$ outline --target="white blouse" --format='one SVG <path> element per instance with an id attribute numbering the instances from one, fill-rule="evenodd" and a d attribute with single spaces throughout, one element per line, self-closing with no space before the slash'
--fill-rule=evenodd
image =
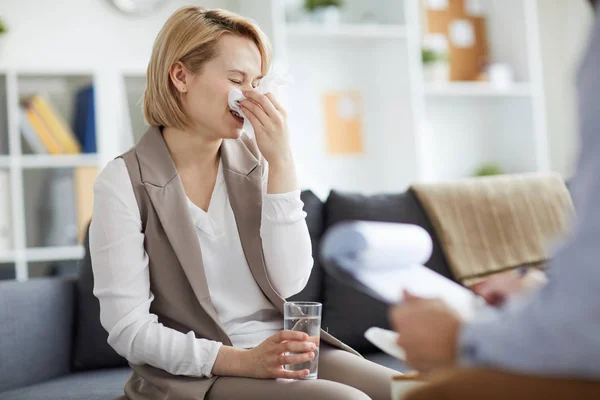
<path id="1" fill-rule="evenodd" d="M 100 301 L 100 321 L 109 334 L 108 343 L 132 364 L 148 364 L 176 375 L 199 376 L 210 377 L 221 343 L 195 337 L 192 331 L 185 334 L 162 325 L 155 314 L 150 313 L 150 305 L 154 299 L 150 285 L 148 256 L 144 248 L 141 218 L 132 185 L 124 160 L 120 158 L 112 161 L 101 172 L 94 186 L 94 206 L 92 223 L 90 229 L 90 248 L 94 277 L 94 293 Z M 235 347 L 247 348 L 254 347 L 270 336 L 283 328 L 283 318 L 262 292 L 252 275 L 244 255 L 220 164 L 208 211 L 204 211 L 188 199 L 189 215 L 195 225 L 202 252 L 202 259 L 211 296 L 220 320 Z M 268 276 L 275 290 L 285 299 L 301 291 L 307 283 L 313 264 L 311 244 L 299 190 L 283 194 L 267 194 L 265 172 L 262 218 L 260 231 Z"/>

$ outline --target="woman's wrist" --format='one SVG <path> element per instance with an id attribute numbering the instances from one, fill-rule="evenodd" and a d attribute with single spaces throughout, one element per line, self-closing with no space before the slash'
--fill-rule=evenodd
<path id="1" fill-rule="evenodd" d="M 227 376 L 248 377 L 248 362 L 249 350 L 241 349 L 230 346 L 223 345 L 220 348 L 212 370 L 212 375 L 223 376 Z"/>
<path id="2" fill-rule="evenodd" d="M 270 169 L 282 170 L 286 170 L 294 167 L 294 160 L 291 151 L 279 153 L 276 157 L 271 157 L 267 160 Z"/>
<path id="3" fill-rule="evenodd" d="M 281 159 L 272 163 L 270 161 L 269 163 L 268 182 L 267 193 L 272 194 L 276 194 L 287 193 L 297 189 L 297 181 L 295 164 L 292 157 L 286 160 Z"/>

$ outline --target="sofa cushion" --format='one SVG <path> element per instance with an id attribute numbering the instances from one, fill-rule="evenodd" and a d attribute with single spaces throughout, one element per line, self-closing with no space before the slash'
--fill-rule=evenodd
<path id="1" fill-rule="evenodd" d="M 131 375 L 131 369 L 127 368 L 117 368 L 101 370 L 81 372 L 68 375 L 42 383 L 6 392 L 0 394 L 1 400 L 96 400 L 112 400 L 119 396 L 123 395 L 125 384 Z"/>
<path id="2" fill-rule="evenodd" d="M 70 371 L 73 311 L 75 299 L 75 285 L 73 279 L 57 278 L 36 278 L 26 282 L 10 281 L 0 281 L 0 392 L 36 383 L 66 374 Z M 0 393 L 0 398 L 5 399 Z"/>
<path id="3" fill-rule="evenodd" d="M 380 221 L 415 224 L 421 226 L 429 232 L 433 240 L 433 253 L 426 265 L 433 270 L 447 277 L 453 278 L 434 233 L 432 226 L 413 192 L 409 191 L 403 193 L 367 196 L 363 195 L 332 191 L 325 205 L 326 228 L 343 221 L 354 220 Z M 339 280 L 326 273 L 324 279 L 324 288 L 323 327 L 344 342 L 362 352 L 369 352 L 375 349 L 362 335 L 370 326 L 378 326 L 384 328 L 389 328 L 387 313 L 387 305 L 355 289 L 350 285 Z"/>
<path id="4" fill-rule="evenodd" d="M 323 275 L 322 268 L 318 260 L 318 250 L 319 242 L 323 233 L 324 225 L 324 203 L 311 191 L 307 190 L 302 192 L 301 198 L 304 203 L 304 210 L 307 214 L 306 220 L 312 244 L 312 248 L 314 263 L 310 278 L 305 288 L 299 293 L 289 298 L 290 301 L 311 301 L 322 302 L 322 283 Z"/>
<path id="5" fill-rule="evenodd" d="M 102 326 L 100 322 L 100 308 L 98 299 L 93 294 L 94 281 L 89 248 L 89 226 L 84 243 L 86 256 L 81 260 L 77 285 L 78 302 L 73 357 L 73 368 L 77 371 L 101 368 L 128 366 L 126 359 L 121 356 L 107 343 L 108 333 Z"/>

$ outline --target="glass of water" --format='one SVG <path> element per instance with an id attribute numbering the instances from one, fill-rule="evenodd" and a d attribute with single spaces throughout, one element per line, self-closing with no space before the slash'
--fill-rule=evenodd
<path id="1" fill-rule="evenodd" d="M 284 306 L 284 330 L 300 331 L 307 333 L 309 337 L 309 341 L 313 342 L 317 346 L 314 351 L 315 357 L 311 360 L 307 362 L 293 365 L 286 365 L 285 370 L 296 371 L 307 369 L 311 372 L 304 379 L 316 379 L 318 374 L 318 367 L 321 323 L 322 304 L 317 302 L 286 302 Z M 296 353 L 287 353 L 291 355 Z"/>

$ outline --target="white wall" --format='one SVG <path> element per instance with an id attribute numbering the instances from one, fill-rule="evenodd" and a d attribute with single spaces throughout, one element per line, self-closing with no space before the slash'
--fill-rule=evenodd
<path id="1" fill-rule="evenodd" d="M 143 72 L 147 66 L 154 40 L 167 18 L 177 9 L 186 5 L 199 5 L 210 8 L 219 7 L 235 10 L 239 9 L 239 0 L 170 0 L 161 8 L 149 16 L 130 16 L 122 13 L 111 5 L 108 0 L 63 0 L 55 2 L 40 0 L 27 0 L 11 1 L 1 0 L 0 15 L 8 26 L 9 33 L 4 36 L 0 56 L 0 68 L 21 70 L 94 71 L 96 87 L 98 146 L 102 165 L 131 146 L 132 140 L 131 130 L 127 128 L 125 103 L 121 105 L 119 101 L 124 88 L 118 71 L 123 69 Z"/>
<path id="2" fill-rule="evenodd" d="M 587 1 L 581 0 L 558 1 L 554 0 L 538 0 L 539 7 L 540 31 L 544 73 L 544 83 L 546 95 L 546 102 L 551 165 L 552 170 L 560 173 L 567 178 L 571 177 L 574 171 L 578 148 L 578 135 L 576 111 L 576 102 L 574 80 L 581 53 L 586 44 L 589 30 L 593 18 L 593 14 Z"/>
<path id="3" fill-rule="evenodd" d="M 10 31 L 4 38 L 0 51 L 0 67 L 60 67 L 67 65 L 72 68 L 88 68 L 119 67 L 144 68 L 147 63 L 153 41 L 162 24 L 175 9 L 188 4 L 197 4 L 209 7 L 222 7 L 238 10 L 244 0 L 170 0 L 159 12 L 147 17 L 130 17 L 120 13 L 104 0 L 69 0 L 55 1 L 33 0 L 1 0 L 0 15 L 8 24 Z M 592 13 L 584 0 L 559 1 L 554 0 L 538 0 L 539 9 L 548 123 L 552 169 L 568 177 L 572 174 L 577 151 L 577 131 L 573 77 L 581 49 L 585 43 Z"/>
<path id="4" fill-rule="evenodd" d="M 156 13 L 146 17 L 131 17 L 121 13 L 105 0 L 65 0 L 55 1 L 33 0 L 1 0 L 0 16 L 4 19 L 10 30 L 0 51 L 0 65 L 32 68 L 70 65 L 71 68 L 82 68 L 112 66 L 138 68 L 147 64 L 155 37 L 166 19 L 178 8 L 185 5 L 195 4 L 207 7 L 229 7 L 232 3 L 228 0 L 171 0 Z"/>
<path id="5" fill-rule="evenodd" d="M 346 191 L 359 191 L 365 193 L 402 190 L 417 176 L 409 93 L 407 89 L 409 74 L 407 70 L 405 39 L 365 40 L 347 38 L 335 39 L 320 39 L 320 43 L 304 38 L 290 39 L 289 59 L 290 69 L 296 81 L 289 89 L 289 124 L 291 141 L 298 166 L 300 185 L 313 189 L 318 195 L 323 196 L 331 189 Z M 351 89 L 360 93 L 362 108 L 362 130 L 364 149 L 363 154 L 330 154 L 327 150 L 324 107 L 325 92 Z"/>

